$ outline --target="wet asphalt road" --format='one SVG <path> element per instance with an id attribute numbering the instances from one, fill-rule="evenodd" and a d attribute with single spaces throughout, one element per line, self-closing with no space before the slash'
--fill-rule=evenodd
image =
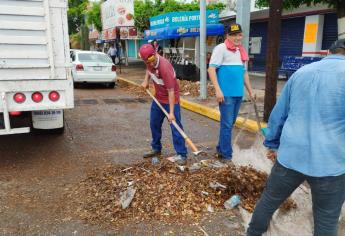
<path id="1" fill-rule="evenodd" d="M 27 134 L 0 137 L 0 235 L 150 235 L 201 235 L 205 234 L 196 226 L 163 226 L 148 224 L 128 225 L 116 230 L 94 225 L 86 225 L 80 220 L 72 218 L 65 212 L 66 204 L 64 195 L 68 187 L 81 181 L 89 170 L 110 163 L 128 164 L 142 161 L 142 154 L 150 149 L 149 109 L 150 101 L 147 97 L 139 99 L 120 88 L 108 89 L 97 86 L 84 86 L 75 90 L 75 108 L 65 113 L 66 129 L 64 135 L 49 135 Z M 212 153 L 218 137 L 218 123 L 183 109 L 182 117 L 186 132 L 196 144 L 211 148 L 208 152 Z M 227 235 L 230 229 L 236 235 L 235 231 L 240 232 L 239 219 L 230 221 L 224 216 L 216 224 L 212 223 L 205 224 L 204 229 L 211 235 Z M 163 132 L 163 153 L 167 156 L 173 153 L 170 128 L 165 122 Z M 249 136 L 239 142 L 243 148 L 250 147 L 254 137 Z"/>

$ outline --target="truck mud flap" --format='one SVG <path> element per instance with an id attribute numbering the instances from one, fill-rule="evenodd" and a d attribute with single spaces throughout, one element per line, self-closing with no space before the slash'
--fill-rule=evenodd
<path id="1" fill-rule="evenodd" d="M 42 130 L 57 129 L 62 128 L 64 127 L 64 123 L 63 110 L 47 110 L 43 111 L 33 111 L 32 114 L 32 124 L 34 129 L 44 129 Z"/>
<path id="2" fill-rule="evenodd" d="M 0 121 L 0 135 L 18 134 L 23 133 L 28 133 L 30 132 L 30 128 L 29 127 L 15 128 L 11 128 L 8 109 L 6 98 L 6 94 L 7 93 L 3 92 L 1 94 L 1 101 L 3 109 L 2 118 Z M 0 117 L 1 119 L 1 115 Z"/>

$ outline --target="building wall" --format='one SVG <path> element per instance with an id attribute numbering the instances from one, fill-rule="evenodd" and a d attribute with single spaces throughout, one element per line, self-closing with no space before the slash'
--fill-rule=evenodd
<path id="1" fill-rule="evenodd" d="M 131 58 L 136 58 L 137 56 L 136 47 L 135 43 L 136 45 L 136 40 L 127 40 L 128 44 L 128 57 Z"/>
<path id="2" fill-rule="evenodd" d="M 304 35 L 305 16 L 301 17 L 289 18 L 282 20 L 281 36 L 280 49 L 280 55 L 279 62 L 281 63 L 284 56 L 301 56 L 302 52 Z M 250 28 L 250 37 L 262 37 L 260 54 L 255 54 L 251 55 L 251 61 L 249 69 L 253 71 L 265 71 L 265 66 L 267 46 L 268 39 L 267 34 L 268 23 L 266 19 L 266 21 L 256 22 L 252 22 Z M 337 17 L 335 13 L 329 13 L 325 14 L 325 18 L 323 36 L 322 49 L 328 49 L 331 44 L 337 39 Z"/>

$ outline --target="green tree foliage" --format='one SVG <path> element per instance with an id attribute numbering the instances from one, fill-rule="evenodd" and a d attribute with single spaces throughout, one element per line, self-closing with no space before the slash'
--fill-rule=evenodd
<path id="1" fill-rule="evenodd" d="M 135 25 L 139 31 L 143 32 L 145 30 L 149 28 L 149 19 L 150 17 L 171 12 L 186 11 L 190 11 L 199 10 L 199 1 L 195 0 L 189 3 L 184 2 L 175 0 L 164 0 L 166 1 L 158 0 L 134 0 L 134 11 L 135 11 L 134 15 Z M 225 8 L 225 5 L 221 3 L 217 3 L 215 4 L 208 4 L 207 9 L 212 10 L 216 9 L 221 10 Z"/>
<path id="2" fill-rule="evenodd" d="M 101 12 L 101 3 L 99 2 L 94 2 L 91 7 L 91 8 L 86 11 L 86 22 L 89 26 L 93 24 L 98 32 L 101 32 L 102 30 Z"/>
<path id="3" fill-rule="evenodd" d="M 84 15 L 85 9 L 86 9 L 88 4 L 88 0 L 68 0 L 68 19 L 69 33 L 70 35 L 76 33 L 80 31 L 80 26 L 85 23 Z"/>
<path id="4" fill-rule="evenodd" d="M 345 15 L 345 0 L 285 0 L 284 3 L 284 8 L 287 9 L 291 9 L 300 7 L 300 6 L 305 4 L 305 5 L 309 6 L 321 3 L 323 4 L 327 4 L 328 6 L 333 8 L 337 10 L 338 18 L 344 17 Z M 259 7 L 268 7 L 269 5 L 269 0 L 256 0 L 256 5 Z"/>

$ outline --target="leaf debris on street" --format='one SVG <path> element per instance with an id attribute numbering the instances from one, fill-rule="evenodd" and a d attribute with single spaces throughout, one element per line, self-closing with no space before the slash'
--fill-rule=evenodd
<path id="1" fill-rule="evenodd" d="M 200 84 L 199 82 L 195 82 L 183 80 L 180 80 L 180 94 L 186 96 L 198 97 L 200 94 Z M 148 95 L 145 90 L 141 87 L 139 86 L 135 86 L 131 85 L 126 82 L 119 80 L 117 83 L 118 87 L 119 87 L 136 96 L 140 98 L 144 98 L 148 97 Z M 212 84 L 208 82 L 207 87 L 208 97 L 215 97 L 215 90 Z"/>
<path id="2" fill-rule="evenodd" d="M 200 94 L 200 82 L 195 82 L 184 80 L 180 80 L 180 91 L 181 95 L 189 96 L 189 95 L 193 97 L 198 97 Z M 213 83 L 207 83 L 207 91 L 208 97 L 215 97 L 215 90 L 213 85 L 211 84 Z"/>
<path id="3" fill-rule="evenodd" d="M 104 168 L 98 168 L 91 172 L 85 180 L 78 184 L 68 197 L 72 199 L 77 209 L 75 213 L 84 220 L 91 223 L 119 224 L 129 220 L 139 221 L 148 220 L 158 220 L 166 222 L 181 222 L 190 220 L 197 221 L 207 212 L 224 211 L 224 202 L 235 194 L 240 195 L 242 200 L 240 206 L 252 213 L 254 207 L 262 192 L 267 179 L 267 174 L 258 171 L 250 167 L 236 167 L 232 165 L 226 165 L 222 168 L 214 168 L 204 165 L 200 170 L 192 172 L 186 171 L 182 172 L 177 169 L 176 165 L 167 160 L 163 160 L 157 165 L 152 165 L 150 161 L 128 166 L 122 166 L 110 165 Z M 285 211 L 298 207 L 290 198 L 280 208 Z M 130 199 L 124 199 L 125 194 L 130 195 Z M 215 187 L 213 183 L 217 183 L 219 187 Z M 124 201 L 128 204 L 123 207 Z"/>

